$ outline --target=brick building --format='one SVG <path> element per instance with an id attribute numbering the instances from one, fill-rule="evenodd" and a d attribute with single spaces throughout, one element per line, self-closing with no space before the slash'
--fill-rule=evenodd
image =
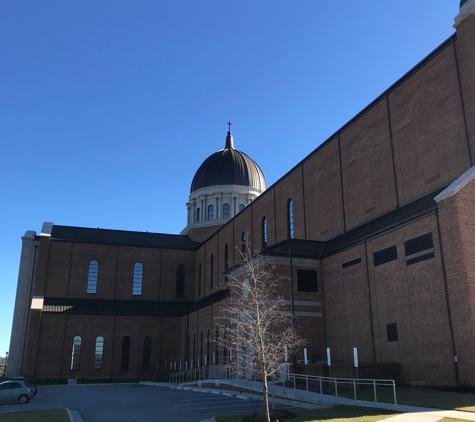
<path id="1" fill-rule="evenodd" d="M 172 371 L 227 361 L 214 342 L 216 309 L 226 294 L 225 271 L 240 260 L 239 247 L 244 241 L 274 262 L 283 274 L 291 274 L 295 315 L 306 336 L 310 361 L 322 361 L 329 346 L 334 361 L 351 363 L 353 347 L 358 347 L 360 363 L 399 362 L 403 383 L 458 386 L 475 384 L 475 283 L 474 205 L 475 190 L 475 0 L 462 0 L 454 34 L 269 188 L 256 162 L 234 148 L 231 132 L 227 134 L 225 148 L 206 159 L 193 179 L 186 227 L 180 235 L 69 227 L 45 223 L 40 234 L 27 230 L 23 242 L 7 375 L 43 378 L 158 378 Z M 282 288 L 290 301 L 288 285 Z"/>

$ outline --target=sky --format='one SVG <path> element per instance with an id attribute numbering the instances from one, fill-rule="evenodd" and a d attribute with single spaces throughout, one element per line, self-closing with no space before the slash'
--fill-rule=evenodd
<path id="1" fill-rule="evenodd" d="M 22 237 L 26 230 L 40 232 L 44 221 L 64 225 L 179 234 L 186 224 L 186 204 L 193 175 L 207 156 L 224 147 L 228 121 L 231 121 L 235 147 L 251 156 L 262 169 L 270 186 L 453 33 L 453 19 L 458 13 L 458 0 L 406 0 L 390 1 L 360 0 L 203 0 L 3 0 L 0 4 L 0 271 L 0 356 L 4 356 L 9 346 Z"/>

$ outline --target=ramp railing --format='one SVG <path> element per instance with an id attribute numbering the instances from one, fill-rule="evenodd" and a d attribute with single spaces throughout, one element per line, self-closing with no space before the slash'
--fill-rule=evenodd
<path id="1" fill-rule="evenodd" d="M 274 389 L 276 395 L 285 395 L 291 392 L 293 396 L 302 399 L 309 399 L 321 401 L 332 401 L 337 403 L 356 404 L 361 401 L 380 403 L 388 403 L 397 406 L 396 389 L 395 380 L 380 379 L 333 378 L 291 373 L 286 369 L 281 370 L 275 380 L 269 380 L 269 389 Z M 238 372 L 235 365 L 210 365 L 170 374 L 169 381 L 174 384 L 189 383 L 208 380 L 247 380 L 260 381 L 259 376 L 246 377 L 242 375 L 242 371 Z"/>

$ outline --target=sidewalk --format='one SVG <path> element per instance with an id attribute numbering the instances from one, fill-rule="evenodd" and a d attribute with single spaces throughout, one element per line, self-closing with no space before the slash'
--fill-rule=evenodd
<path id="1" fill-rule="evenodd" d="M 403 413 L 384 419 L 384 421 L 393 422 L 436 422 L 444 418 L 449 418 L 475 421 L 475 413 L 469 412 L 412 406 L 399 404 L 397 405 L 385 403 L 380 403 L 361 401 L 357 403 L 353 400 L 328 396 L 307 392 L 303 396 L 302 391 L 289 389 L 282 390 L 282 387 L 277 388 L 277 385 L 275 389 L 276 402 L 291 402 L 295 406 L 305 408 L 315 408 L 323 405 L 332 406 L 341 404 L 348 405 L 356 405 L 364 407 L 372 407 L 388 409 Z M 196 387 L 198 386 L 174 385 L 169 384 L 170 388 L 178 388 L 191 389 L 195 391 L 202 391 L 204 390 L 220 394 L 226 393 L 237 396 L 252 396 L 248 393 L 242 393 L 238 391 L 226 390 L 226 385 L 243 388 L 248 391 L 252 390 L 259 393 L 262 388 L 261 383 L 249 381 L 243 383 L 238 380 L 219 380 L 217 386 L 224 387 L 219 389 Z M 203 421 L 207 421 L 214 422 L 214 418 Z M 166 387 L 166 382 L 161 385 Z"/>

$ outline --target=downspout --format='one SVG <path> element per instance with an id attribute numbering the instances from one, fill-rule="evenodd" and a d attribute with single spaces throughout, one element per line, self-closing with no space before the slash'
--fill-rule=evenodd
<path id="1" fill-rule="evenodd" d="M 460 387 L 460 381 L 458 363 L 456 347 L 454 339 L 453 330 L 452 313 L 450 304 L 448 291 L 447 287 L 446 272 L 444 261 L 444 256 L 440 233 L 440 225 L 438 213 L 438 209 L 435 209 L 434 212 L 436 219 L 438 239 L 440 252 L 444 286 L 447 311 L 451 340 L 453 355 L 455 374 L 456 379 L 457 387 Z"/>
<path id="2" fill-rule="evenodd" d="M 366 274 L 367 284 L 368 298 L 370 318 L 371 334 L 372 340 L 373 358 L 373 362 L 376 362 L 375 338 L 374 333 L 374 324 L 372 308 L 371 292 L 369 274 L 368 262 L 367 247 L 367 239 L 364 239 L 364 250 L 365 256 Z"/>

